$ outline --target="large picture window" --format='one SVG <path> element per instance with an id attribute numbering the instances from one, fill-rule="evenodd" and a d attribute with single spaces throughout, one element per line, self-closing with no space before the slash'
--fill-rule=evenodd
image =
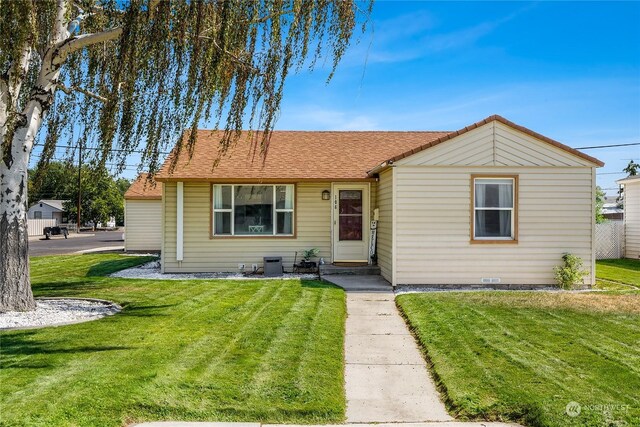
<path id="1" fill-rule="evenodd" d="M 294 232 L 294 185 L 213 185 L 213 234 L 217 236 L 292 236 Z"/>
<path id="2" fill-rule="evenodd" d="M 515 204 L 517 188 L 517 177 L 488 177 L 484 178 L 473 178 L 473 239 L 481 241 L 516 241 L 516 209 Z"/>

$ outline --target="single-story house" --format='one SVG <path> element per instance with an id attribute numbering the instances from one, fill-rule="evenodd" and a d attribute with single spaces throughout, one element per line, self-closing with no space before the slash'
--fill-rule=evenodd
<path id="1" fill-rule="evenodd" d="M 28 210 L 28 219 L 53 219 L 57 220 L 57 224 L 63 223 L 64 208 L 63 207 L 64 200 L 46 200 L 42 199 L 32 205 Z"/>
<path id="2" fill-rule="evenodd" d="M 167 272 L 210 272 L 237 271 L 239 264 L 261 266 L 265 256 L 282 256 L 285 268 L 291 268 L 295 252 L 315 247 L 326 263 L 378 263 L 382 276 L 394 285 L 451 285 L 504 284 L 529 286 L 554 284 L 553 267 L 560 264 L 562 253 L 569 252 L 581 257 L 589 273 L 587 284 L 595 281 L 594 239 L 595 229 L 595 171 L 603 162 L 498 116 L 492 116 L 455 132 L 336 132 L 276 131 L 272 135 L 265 160 L 251 148 L 251 142 L 243 138 L 222 156 L 218 149 L 221 132 L 198 131 L 191 159 L 185 150 L 174 150 L 154 179 L 162 183 L 162 271 Z M 550 216 L 547 207 L 549 199 L 558 201 L 557 210 Z"/>
<path id="3" fill-rule="evenodd" d="M 640 176 L 630 176 L 617 181 L 618 184 L 624 186 L 624 218 L 625 240 L 625 258 L 640 259 Z"/>
<path id="4" fill-rule="evenodd" d="M 148 174 L 142 172 L 131 185 L 124 195 L 125 203 L 125 251 L 148 251 L 152 252 L 159 251 L 161 247 L 162 229 L 162 186 L 153 180 L 148 179 Z"/>
<path id="5" fill-rule="evenodd" d="M 608 220 L 619 221 L 623 221 L 624 210 L 618 205 L 617 196 L 605 196 L 603 202 L 601 212 L 604 218 Z"/>

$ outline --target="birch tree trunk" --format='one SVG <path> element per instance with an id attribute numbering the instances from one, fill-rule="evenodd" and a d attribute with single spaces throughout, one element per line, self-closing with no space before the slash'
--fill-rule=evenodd
<path id="1" fill-rule="evenodd" d="M 33 296 L 30 283 L 29 270 L 27 219 L 26 201 L 27 197 L 27 177 L 28 155 L 24 155 L 9 167 L 4 162 L 0 162 L 0 174 L 2 178 L 0 204 L 0 311 L 26 311 L 35 309 L 36 305 Z"/>
<path id="2" fill-rule="evenodd" d="M 54 63 L 54 49 L 50 49 L 45 56 L 36 84 L 32 90 L 28 101 L 10 126 L 7 116 L 7 100 L 15 99 L 17 94 L 11 94 L 13 88 L 3 88 L 10 96 L 3 96 L 1 109 L 3 122 L 0 134 L 2 138 L 10 138 L 11 142 L 6 152 L 0 150 L 0 312 L 9 311 L 26 311 L 35 309 L 36 305 L 31 289 L 30 278 L 28 246 L 27 215 L 28 164 L 36 135 L 42 123 L 44 116 L 52 105 L 57 81 L 60 71 L 60 65 Z M 8 130 L 12 126 L 12 134 L 8 135 Z"/>

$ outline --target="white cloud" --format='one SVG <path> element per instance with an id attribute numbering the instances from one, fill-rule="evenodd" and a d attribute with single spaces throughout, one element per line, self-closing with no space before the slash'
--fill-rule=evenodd
<path id="1" fill-rule="evenodd" d="M 364 37 L 357 46 L 352 47 L 342 64 L 361 65 L 365 63 L 390 63 L 407 61 L 442 52 L 473 46 L 477 41 L 493 32 L 499 27 L 534 7 L 534 3 L 517 10 L 510 14 L 495 20 L 482 22 L 472 26 L 452 31 L 447 27 L 448 23 L 439 23 L 429 11 L 422 11 L 372 23 L 372 28 L 369 35 Z M 440 32 L 435 30 L 440 26 Z"/>
<path id="2" fill-rule="evenodd" d="M 340 131 L 355 130 L 375 130 L 379 129 L 378 123 L 371 116 L 355 111 L 334 109 L 311 104 L 311 105 L 300 106 L 284 109 L 282 115 L 278 122 L 278 129 L 297 130 L 336 130 Z"/>

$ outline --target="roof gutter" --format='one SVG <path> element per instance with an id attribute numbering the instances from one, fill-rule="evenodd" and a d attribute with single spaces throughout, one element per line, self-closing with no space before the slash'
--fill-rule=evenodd
<path id="1" fill-rule="evenodd" d="M 374 175 L 378 174 L 385 169 L 392 166 L 393 165 L 393 161 L 392 160 L 388 160 L 375 167 L 366 173 L 369 177 L 373 177 Z"/>
<path id="2" fill-rule="evenodd" d="M 640 176 L 631 175 L 631 176 L 617 180 L 616 183 L 620 185 L 621 184 L 626 184 L 634 182 L 640 182 Z"/>

